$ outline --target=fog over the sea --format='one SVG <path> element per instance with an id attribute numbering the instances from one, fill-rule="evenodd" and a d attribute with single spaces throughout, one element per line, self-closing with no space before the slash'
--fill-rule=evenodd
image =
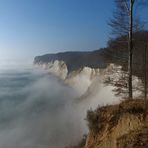
<path id="1" fill-rule="evenodd" d="M 44 71 L 30 67 L 20 67 L 14 68 L 9 66 L 9 69 L 2 67 L 0 69 L 0 148 L 63 148 L 68 145 L 77 143 L 87 131 L 87 124 L 85 120 L 86 113 L 87 109 L 93 108 L 95 104 L 96 107 L 99 102 L 99 99 L 88 99 L 81 102 L 77 101 L 79 97 L 78 93 L 58 79 Z M 99 92 L 104 102 L 107 102 L 103 98 L 104 93 Z"/>

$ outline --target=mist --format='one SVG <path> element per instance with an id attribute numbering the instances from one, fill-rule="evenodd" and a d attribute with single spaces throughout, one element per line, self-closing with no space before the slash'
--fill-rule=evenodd
<path id="1" fill-rule="evenodd" d="M 117 102 L 118 100 L 113 100 L 114 96 L 112 92 L 110 87 L 105 90 L 109 93 L 104 93 L 104 87 L 99 80 L 89 89 L 89 93 L 85 93 L 83 97 L 74 89 L 64 83 L 64 82 L 42 70 L 36 69 L 30 67 L 25 69 L 17 68 L 9 70 L 1 70 L 0 75 L 0 80 L 1 84 L 0 89 L 0 148 L 63 148 L 70 145 L 73 145 L 80 141 L 84 134 L 88 133 L 87 123 L 85 119 L 86 117 L 86 113 L 88 109 L 95 109 L 99 105 L 103 105 L 108 103 Z"/>

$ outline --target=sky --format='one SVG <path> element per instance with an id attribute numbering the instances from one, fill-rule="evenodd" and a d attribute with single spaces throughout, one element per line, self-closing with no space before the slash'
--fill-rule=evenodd
<path id="1" fill-rule="evenodd" d="M 0 0 L 0 60 L 5 59 L 9 60 L 18 59 L 22 60 L 32 59 L 33 61 L 34 56 L 49 53 L 53 53 L 67 51 L 82 51 L 95 50 L 100 48 L 105 47 L 111 31 L 107 24 L 111 16 L 114 9 L 114 5 L 113 0 Z M 143 15 L 143 18 L 147 16 L 146 11 Z"/>

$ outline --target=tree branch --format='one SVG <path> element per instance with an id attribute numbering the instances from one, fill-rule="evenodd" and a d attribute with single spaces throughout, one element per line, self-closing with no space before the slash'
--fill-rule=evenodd
<path id="1" fill-rule="evenodd" d="M 130 15 L 130 12 L 128 4 L 126 0 L 124 2 L 128 15 L 129 13 Z"/>

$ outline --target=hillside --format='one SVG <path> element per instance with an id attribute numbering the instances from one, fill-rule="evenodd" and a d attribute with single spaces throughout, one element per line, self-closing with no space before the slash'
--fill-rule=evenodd
<path id="1" fill-rule="evenodd" d="M 148 100 L 138 99 L 136 100 L 130 100 L 124 101 L 118 105 L 112 105 L 99 108 L 94 111 L 88 111 L 87 118 L 89 130 L 89 132 L 86 138 L 86 140 L 82 139 L 84 140 L 78 145 L 80 146 L 76 146 L 73 148 L 147 148 L 148 146 Z"/>
<path id="2" fill-rule="evenodd" d="M 100 108 L 99 108 L 93 112 L 89 111 L 87 116 L 88 122 L 88 124 L 90 131 L 88 135 L 86 143 L 85 148 L 100 148 L 98 147 L 105 148 L 122 148 L 127 147 L 125 148 L 143 146 L 141 147 L 146 148 L 148 145 L 148 100 L 145 101 L 140 99 L 138 100 L 125 101 L 118 105 L 108 106 Z"/>

